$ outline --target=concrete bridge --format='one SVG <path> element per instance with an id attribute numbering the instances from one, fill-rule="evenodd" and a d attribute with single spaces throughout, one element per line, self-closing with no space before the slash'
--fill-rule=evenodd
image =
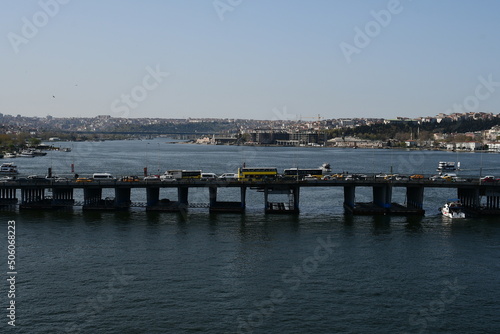
<path id="1" fill-rule="evenodd" d="M 410 180 L 393 180 L 377 179 L 373 177 L 362 180 L 346 180 L 342 179 L 326 180 L 308 180 L 300 181 L 279 179 L 275 180 L 257 181 L 180 179 L 168 182 L 156 180 L 146 180 L 130 182 L 114 180 L 83 182 L 72 180 L 60 182 L 45 179 L 4 181 L 0 183 L 0 206 L 5 208 L 34 209 L 59 209 L 80 206 L 85 210 L 125 210 L 131 207 L 144 207 L 148 211 L 176 212 L 186 210 L 190 207 L 208 207 L 211 212 L 245 212 L 247 189 L 263 192 L 265 213 L 288 214 L 299 214 L 300 188 L 329 187 L 342 187 L 344 194 L 343 204 L 347 213 L 363 215 L 423 215 L 424 192 L 426 188 L 456 188 L 456 195 L 469 213 L 480 215 L 500 215 L 500 182 L 482 182 L 478 179 L 468 179 L 456 182 L 434 181 L 428 179 Z M 195 204 L 188 201 L 189 190 L 193 188 L 208 188 L 209 204 Z M 218 191 L 222 188 L 240 188 L 240 198 L 231 202 L 218 200 Z M 367 203 L 356 202 L 356 188 L 367 187 L 372 189 L 372 201 Z M 392 201 L 393 188 L 406 188 L 406 204 L 396 203 Z M 177 190 L 176 200 L 160 199 L 160 188 L 173 188 Z M 132 191 L 146 191 L 146 202 L 135 203 L 130 200 Z M 278 202 L 270 202 L 269 195 L 286 195 L 286 201 Z M 77 202 L 74 198 L 75 189 L 83 190 L 83 201 Z M 114 189 L 114 197 L 103 197 L 103 189 Z"/>

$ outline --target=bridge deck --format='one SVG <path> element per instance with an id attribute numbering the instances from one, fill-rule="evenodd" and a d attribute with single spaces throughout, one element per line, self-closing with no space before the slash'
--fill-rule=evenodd
<path id="1" fill-rule="evenodd" d="M 47 188 L 72 188 L 76 189 L 93 188 L 176 188 L 180 186 L 191 187 L 246 187 L 259 189 L 269 187 L 278 188 L 281 186 L 284 188 L 291 186 L 306 187 L 338 187 L 349 186 L 370 187 L 384 185 L 390 185 L 394 187 L 404 187 L 421 186 L 427 188 L 475 188 L 479 187 L 487 189 L 500 189 L 500 182 L 481 182 L 477 179 L 472 179 L 461 181 L 451 182 L 439 180 L 435 181 L 423 179 L 419 180 L 389 180 L 377 179 L 355 180 L 305 180 L 301 181 L 287 180 L 245 181 L 209 180 L 205 181 L 201 180 L 184 179 L 169 182 L 148 180 L 144 181 L 128 182 L 115 180 L 107 181 L 102 180 L 89 182 L 77 182 L 73 180 L 58 182 L 46 180 L 16 180 L 0 182 L 0 189 Z"/>

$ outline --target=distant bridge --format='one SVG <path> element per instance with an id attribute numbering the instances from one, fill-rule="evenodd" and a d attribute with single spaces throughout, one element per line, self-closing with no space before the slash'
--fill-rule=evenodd
<path id="1" fill-rule="evenodd" d="M 209 132 L 211 131 L 201 132 L 196 131 L 194 132 L 175 132 L 153 131 L 64 131 L 60 130 L 59 132 L 63 133 L 80 134 L 105 134 L 114 135 L 112 134 L 121 135 L 182 135 L 195 135 L 199 136 L 204 135 L 217 135 L 215 136 L 227 135 L 227 133 L 217 132 Z"/>

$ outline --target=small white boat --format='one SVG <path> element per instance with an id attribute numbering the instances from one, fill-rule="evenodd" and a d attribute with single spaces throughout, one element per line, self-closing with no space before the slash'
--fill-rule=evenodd
<path id="1" fill-rule="evenodd" d="M 461 200 L 456 199 L 454 200 L 450 200 L 444 204 L 444 206 L 440 208 L 440 210 L 443 215 L 444 216 L 452 219 L 465 218 L 465 214 L 462 210 L 462 205 L 460 201 Z"/>
<path id="2" fill-rule="evenodd" d="M 18 156 L 14 153 L 5 153 L 4 156 L 4 158 L 8 159 L 12 158 L 16 158 Z"/>
<path id="3" fill-rule="evenodd" d="M 18 174 L 17 167 L 14 163 L 10 162 L 11 163 L 4 163 L 0 165 L 0 175 L 5 175 L 9 176 L 16 175 Z"/>

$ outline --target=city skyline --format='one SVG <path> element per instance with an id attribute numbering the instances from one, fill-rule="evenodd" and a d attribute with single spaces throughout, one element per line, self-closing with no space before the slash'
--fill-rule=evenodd
<path id="1" fill-rule="evenodd" d="M 248 1 L 234 0 L 149 2 L 41 0 L 18 3 L 5 2 L 0 17 L 4 23 L 1 33 L 4 37 L 0 50 L 4 57 L 3 67 L 4 79 L 0 85 L 0 113 L 26 116 L 91 117 L 102 115 L 130 118 L 212 118 L 285 120 L 312 119 L 320 115 L 325 119 L 358 117 L 375 118 L 417 117 L 458 112 L 491 112 L 497 114 L 500 100 L 500 72 L 496 61 L 500 55 L 499 37 L 500 31 L 495 15 L 500 6 L 496 1 L 473 2 L 392 0 L 367 2 L 359 1 Z"/>

